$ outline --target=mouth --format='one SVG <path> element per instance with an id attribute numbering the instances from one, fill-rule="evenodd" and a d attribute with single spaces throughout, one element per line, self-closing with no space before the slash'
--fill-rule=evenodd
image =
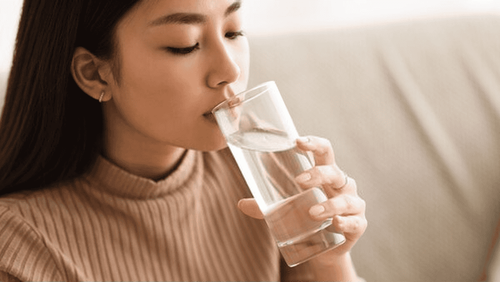
<path id="1" fill-rule="evenodd" d="M 218 107 L 219 105 L 224 103 L 227 100 L 223 100 L 221 101 L 215 105 L 208 111 L 203 114 L 203 117 L 209 120 L 210 122 L 217 123 L 215 116 L 213 113 L 214 109 Z"/>
<path id="2" fill-rule="evenodd" d="M 203 116 L 205 118 L 209 121 L 213 123 L 216 123 L 216 121 L 215 117 L 211 111 L 204 113 Z"/>

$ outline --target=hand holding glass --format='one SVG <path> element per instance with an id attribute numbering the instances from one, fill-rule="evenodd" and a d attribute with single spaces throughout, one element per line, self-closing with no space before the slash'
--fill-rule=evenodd
<path id="1" fill-rule="evenodd" d="M 345 242 L 345 237 L 340 233 L 334 232 L 331 219 L 322 222 L 312 220 L 309 214 L 309 210 L 313 205 L 326 201 L 327 197 L 321 187 L 316 187 L 304 190 L 294 180 L 300 173 L 313 167 L 314 162 L 309 153 L 299 150 L 296 146 L 296 140 L 299 136 L 277 87 L 274 82 L 267 82 L 234 96 L 223 102 L 214 108 L 213 113 L 233 155 L 270 229 L 285 260 L 289 266 L 295 266 L 312 258 Z"/>

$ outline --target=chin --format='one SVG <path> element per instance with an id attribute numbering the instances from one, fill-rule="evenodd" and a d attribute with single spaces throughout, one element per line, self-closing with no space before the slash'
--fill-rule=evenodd
<path id="1" fill-rule="evenodd" d="M 218 130 L 217 134 L 207 134 L 200 137 L 196 138 L 192 146 L 188 146 L 189 150 L 190 149 L 201 151 L 217 151 L 225 148 L 228 146 L 226 140 Z"/>
<path id="2" fill-rule="evenodd" d="M 227 143 L 222 144 L 221 146 L 215 147 L 211 150 L 205 150 L 208 151 L 217 151 L 222 150 L 228 147 Z"/>
<path id="3" fill-rule="evenodd" d="M 213 143 L 209 143 L 203 144 L 199 150 L 202 151 L 219 151 L 229 146 L 227 144 L 224 138 L 222 141 L 217 142 Z"/>

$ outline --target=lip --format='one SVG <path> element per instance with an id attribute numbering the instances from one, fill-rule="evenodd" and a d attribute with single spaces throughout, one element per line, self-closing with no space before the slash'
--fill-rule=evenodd
<path id="1" fill-rule="evenodd" d="M 217 107 L 225 102 L 226 102 L 227 99 L 224 99 L 216 104 L 209 110 L 204 113 L 203 116 L 209 120 L 209 121 L 217 123 L 216 122 L 215 115 L 213 113 L 214 111 Z"/>
<path id="2" fill-rule="evenodd" d="M 209 110 L 203 114 L 203 116 L 212 122 L 217 123 L 215 116 L 213 113 L 216 109 L 218 109 L 220 105 L 224 104 L 229 102 L 237 96 L 239 96 L 230 88 L 229 87 L 228 91 L 225 96 L 226 98 L 222 100 L 217 103 Z"/>
<path id="3" fill-rule="evenodd" d="M 209 111 L 203 114 L 204 119 L 205 118 L 211 122 L 214 123 L 216 123 L 216 120 L 214 114 L 210 111 Z"/>

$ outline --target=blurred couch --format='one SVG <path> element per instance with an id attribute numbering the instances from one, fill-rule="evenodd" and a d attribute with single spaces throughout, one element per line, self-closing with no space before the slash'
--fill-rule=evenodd
<path id="1" fill-rule="evenodd" d="M 251 36 L 251 86 L 269 80 L 275 80 L 302 135 L 318 135 L 332 140 L 338 164 L 357 181 L 360 195 L 367 201 L 368 230 L 352 251 L 358 273 L 368 281 L 478 281 L 485 264 L 500 213 L 500 16 L 485 14 L 470 14 L 408 20 L 362 27 L 338 28 L 265 36 Z"/>

